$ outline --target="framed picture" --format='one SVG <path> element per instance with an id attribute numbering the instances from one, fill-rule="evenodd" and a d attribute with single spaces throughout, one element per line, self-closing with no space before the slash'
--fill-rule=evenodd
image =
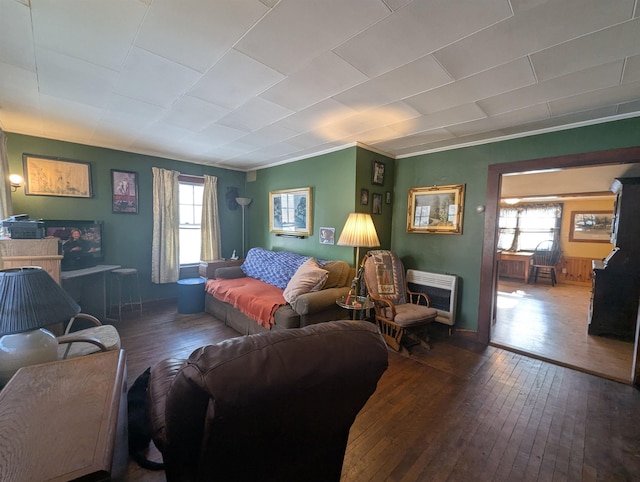
<path id="1" fill-rule="evenodd" d="M 137 173 L 129 171 L 111 170 L 112 192 L 112 211 L 115 213 L 129 213 L 134 214 L 138 213 L 138 188 Z"/>
<path id="2" fill-rule="evenodd" d="M 372 166 L 371 183 L 375 185 L 384 185 L 385 168 L 385 164 L 381 162 L 377 161 L 373 161 Z"/>
<path id="3" fill-rule="evenodd" d="M 408 196 L 407 227 L 407 232 L 416 233 L 462 234 L 462 227 L 464 204 L 464 184 L 447 185 L 417 188 L 410 188 Z"/>
<path id="4" fill-rule="evenodd" d="M 60 158 L 23 154 L 23 164 L 25 176 L 25 195 L 68 197 L 93 198 L 91 176 L 91 166 L 89 162 L 74 161 Z"/>
<path id="5" fill-rule="evenodd" d="M 335 237 L 335 228 L 321 227 L 319 230 L 319 240 L 321 244 L 326 244 L 333 245 Z"/>
<path id="6" fill-rule="evenodd" d="M 382 208 L 382 194 L 377 193 L 373 193 L 372 196 L 372 214 L 381 214 Z"/>
<path id="7" fill-rule="evenodd" d="M 388 191 L 385 194 L 385 204 L 391 204 L 392 202 L 392 193 Z"/>
<path id="8" fill-rule="evenodd" d="M 610 243 L 612 226 L 613 214 L 611 211 L 572 211 L 571 218 L 569 238 L 569 242 Z"/>
<path id="9" fill-rule="evenodd" d="M 270 232 L 278 234 L 300 236 L 310 236 L 312 231 L 311 187 L 303 188 L 274 191 L 269 193 L 269 220 Z"/>
<path id="10" fill-rule="evenodd" d="M 363 205 L 368 205 L 369 201 L 369 191 L 366 189 L 361 189 L 360 196 L 360 204 Z"/>

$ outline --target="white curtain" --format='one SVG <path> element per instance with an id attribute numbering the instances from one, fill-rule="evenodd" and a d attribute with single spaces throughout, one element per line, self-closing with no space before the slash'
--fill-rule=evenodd
<path id="1" fill-rule="evenodd" d="M 0 182 L 0 220 L 5 219 L 13 214 L 11 195 L 11 190 L 9 180 L 9 174 L 10 176 L 7 150 L 6 148 L 7 138 L 6 134 L 0 129 L 0 174 L 4 182 Z"/>
<path id="2" fill-rule="evenodd" d="M 221 241 L 218 209 L 217 186 L 217 177 L 204 174 L 203 204 L 201 224 L 201 260 L 210 261 L 220 259 L 221 251 Z"/>
<path id="3" fill-rule="evenodd" d="M 153 167 L 153 229 L 151 278 L 153 283 L 172 283 L 179 280 L 179 209 L 178 184 L 179 172 Z"/>

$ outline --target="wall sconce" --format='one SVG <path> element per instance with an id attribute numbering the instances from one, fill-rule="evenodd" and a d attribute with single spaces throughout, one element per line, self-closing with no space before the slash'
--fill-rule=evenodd
<path id="1" fill-rule="evenodd" d="M 11 191 L 13 192 L 17 191 L 18 188 L 22 187 L 22 185 L 24 180 L 23 180 L 22 176 L 21 176 L 17 174 L 11 174 L 9 177 L 10 182 L 11 186 Z"/>

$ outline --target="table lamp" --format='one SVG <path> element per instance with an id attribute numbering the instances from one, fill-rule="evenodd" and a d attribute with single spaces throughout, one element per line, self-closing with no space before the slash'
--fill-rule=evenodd
<path id="1" fill-rule="evenodd" d="M 352 288 L 358 293 L 358 284 L 361 273 L 361 269 L 357 269 L 360 262 L 360 257 L 359 253 L 360 247 L 378 247 L 380 244 L 374 224 L 370 214 L 364 213 L 350 213 L 344 226 L 337 244 L 339 245 L 356 247 L 356 260 L 355 264 L 356 270 L 356 276 L 352 283 Z"/>
<path id="2" fill-rule="evenodd" d="M 46 271 L 38 267 L 20 267 L 0 270 L 0 344 L 0 386 L 5 385 L 18 369 L 25 366 L 58 360 L 58 343 L 55 336 L 43 327 L 71 319 L 80 312 L 80 307 L 63 288 L 58 285 Z"/>

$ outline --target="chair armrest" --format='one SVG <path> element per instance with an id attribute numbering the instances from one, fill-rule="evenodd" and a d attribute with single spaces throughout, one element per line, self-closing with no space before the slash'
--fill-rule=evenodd
<path id="1" fill-rule="evenodd" d="M 88 320 L 96 326 L 101 326 L 102 324 L 99 319 L 92 315 L 84 313 L 79 313 L 71 319 L 68 324 L 66 328 L 64 333 L 65 335 L 69 334 L 72 326 L 76 319 L 81 319 Z"/>
<path id="2" fill-rule="evenodd" d="M 216 269 L 214 273 L 215 278 L 232 279 L 246 277 L 246 275 L 239 266 L 233 266 L 231 267 L 224 267 Z"/>
<path id="3" fill-rule="evenodd" d="M 349 287 L 342 287 L 338 288 L 330 288 L 314 292 L 306 293 L 299 296 L 295 299 L 292 305 L 293 310 L 300 315 L 307 315 L 319 312 L 332 307 L 336 304 L 336 300 L 342 296 L 346 296 L 349 291 Z"/>
<path id="4" fill-rule="evenodd" d="M 72 334 L 70 335 L 63 335 L 56 338 L 59 345 L 63 344 L 67 344 L 69 345 L 66 349 L 62 358 L 62 359 L 66 359 L 70 350 L 72 343 L 89 343 L 97 346 L 100 350 L 104 352 L 108 351 L 108 348 L 99 340 L 97 338 L 85 336 L 77 336 Z"/>
<path id="5" fill-rule="evenodd" d="M 423 298 L 427 307 L 431 306 L 430 305 L 430 300 L 427 294 L 425 293 L 410 291 L 412 290 L 406 289 L 407 293 L 409 297 L 409 301 L 413 304 L 419 304 L 420 302 L 420 298 Z"/>
<path id="6" fill-rule="evenodd" d="M 386 319 L 390 320 L 394 320 L 396 315 L 396 311 L 395 304 L 389 300 L 375 295 L 369 292 L 369 296 L 374 303 L 375 313 L 376 311 L 376 316 Z M 392 316 L 388 316 L 388 312 L 390 310 Z"/>

